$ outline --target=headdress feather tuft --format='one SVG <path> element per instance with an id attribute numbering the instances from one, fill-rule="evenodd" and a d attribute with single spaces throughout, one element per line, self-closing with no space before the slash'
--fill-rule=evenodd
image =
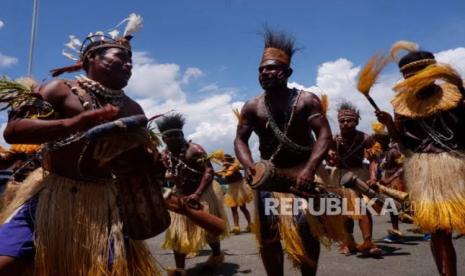
<path id="1" fill-rule="evenodd" d="M 232 110 L 234 114 L 238 121 L 238 125 L 239 124 L 242 122 L 241 117 L 241 113 L 239 109 L 240 108 L 233 108 Z"/>
<path id="2" fill-rule="evenodd" d="M 124 37 L 130 36 L 141 29 L 143 20 L 141 16 L 134 13 L 131 13 L 127 19 L 124 19 L 128 21 L 127 25 L 123 34 L 123 38 Z"/>
<path id="3" fill-rule="evenodd" d="M 393 60 L 397 62 L 398 60 L 398 53 L 401 51 L 414 52 L 419 50 L 420 48 L 418 44 L 410 41 L 402 40 L 400 41 L 398 41 L 393 44 L 390 50 L 390 55 L 392 59 Z"/>

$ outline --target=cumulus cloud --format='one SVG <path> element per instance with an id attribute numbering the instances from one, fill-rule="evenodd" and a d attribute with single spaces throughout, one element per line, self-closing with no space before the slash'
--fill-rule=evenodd
<path id="1" fill-rule="evenodd" d="M 10 67 L 12 65 L 16 64 L 18 61 L 19 60 L 15 57 L 5 55 L 0 52 L 0 68 L 5 67 L 3 68 Z"/>
<path id="2" fill-rule="evenodd" d="M 198 68 L 194 67 L 190 67 L 189 69 L 188 67 L 184 73 L 182 80 L 182 83 L 187 83 L 192 79 L 197 78 L 203 75 L 203 72 Z"/>
<path id="3" fill-rule="evenodd" d="M 221 148 L 228 152 L 232 152 L 237 121 L 231 109 L 242 107 L 243 102 L 233 101 L 234 90 L 222 89 L 216 84 L 207 85 L 199 90 L 206 93 L 204 97 L 194 101 L 188 101 L 188 93 L 184 90 L 187 85 L 204 74 L 200 68 L 190 67 L 183 71 L 178 64 L 158 64 L 147 52 L 135 52 L 133 58 L 134 63 L 133 76 L 126 90 L 128 94 L 136 98 L 148 116 L 164 113 L 173 110 L 185 114 L 187 118 L 187 123 L 185 127 L 185 133 L 188 138 L 205 147 L 208 152 Z"/>
<path id="4" fill-rule="evenodd" d="M 465 48 L 461 47 L 444 51 L 435 54 L 436 58 L 439 62 L 442 62 L 447 63 L 453 66 L 462 76 L 463 77 L 465 77 Z"/>

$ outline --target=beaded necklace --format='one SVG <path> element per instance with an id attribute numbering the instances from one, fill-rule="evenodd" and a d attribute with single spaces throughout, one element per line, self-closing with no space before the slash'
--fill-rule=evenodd
<path id="1" fill-rule="evenodd" d="M 120 89 L 121 90 L 114 90 L 104 86 L 98 82 L 87 77 L 82 75 L 76 77 L 77 81 L 81 87 L 87 91 L 91 97 L 93 107 L 96 108 L 103 106 L 99 101 L 96 95 L 97 95 L 105 99 L 105 102 L 109 103 L 115 106 L 120 106 L 122 99 L 124 95 L 124 91 Z"/>

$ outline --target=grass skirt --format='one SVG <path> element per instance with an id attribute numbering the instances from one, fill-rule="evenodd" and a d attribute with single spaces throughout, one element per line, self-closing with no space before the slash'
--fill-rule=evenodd
<path id="1" fill-rule="evenodd" d="M 36 249 L 34 271 L 34 275 L 83 275 L 97 276 L 104 275 L 160 275 L 149 251 L 142 242 L 123 238 L 122 224 L 119 214 L 119 209 L 116 202 L 117 193 L 115 185 L 111 181 L 91 182 L 74 180 L 49 173 L 42 173 L 40 169 L 33 172 L 20 186 L 15 198 L 2 215 L 3 220 L 9 216 L 28 199 L 38 193 L 38 204 L 35 219 L 35 245 Z"/>
<path id="2" fill-rule="evenodd" d="M 418 225 L 423 231 L 430 232 L 434 232 L 437 230 L 455 230 L 465 234 L 465 158 L 456 156 L 449 153 L 441 153 L 437 154 L 429 153 L 409 153 L 404 164 L 404 178 L 414 209 L 414 223 Z"/>
<path id="3" fill-rule="evenodd" d="M 172 249 L 176 252 L 186 254 L 198 252 L 201 249 L 208 243 L 218 242 L 223 237 L 229 233 L 229 229 L 226 229 L 222 235 L 218 236 L 211 235 L 188 218 L 186 216 L 170 211 L 171 221 L 171 225 L 167 230 L 165 236 L 165 240 L 162 246 L 165 249 Z M 215 180 L 213 183 L 206 188 L 200 199 L 201 202 L 207 212 L 223 219 L 226 221 L 226 225 L 228 225 L 225 211 L 223 205 L 223 193 L 219 184 Z"/>
<path id="4" fill-rule="evenodd" d="M 251 189 L 247 183 L 243 180 L 241 180 L 234 182 L 230 183 L 227 191 L 224 198 L 224 204 L 228 207 L 237 207 L 242 206 L 253 200 L 253 193 Z"/>
<path id="5" fill-rule="evenodd" d="M 315 266 L 315 262 L 308 258 L 304 245 L 305 241 L 301 237 L 298 230 L 298 226 L 294 216 L 290 215 L 278 215 L 277 220 L 280 238 L 283 244 L 283 248 L 294 267 L 297 267 L 304 263 L 310 266 Z M 304 215 L 310 229 L 310 233 L 323 244 L 329 247 L 333 242 L 340 243 L 346 241 L 348 236 L 344 226 L 344 219 L 342 215 L 328 215 L 314 216 L 305 211 Z M 260 217 L 258 212 L 259 208 L 257 205 L 255 208 L 254 223 L 253 231 L 259 244 L 263 242 L 260 235 L 261 231 Z M 277 199 L 284 198 L 296 198 L 293 194 L 273 192 L 272 196 Z"/>

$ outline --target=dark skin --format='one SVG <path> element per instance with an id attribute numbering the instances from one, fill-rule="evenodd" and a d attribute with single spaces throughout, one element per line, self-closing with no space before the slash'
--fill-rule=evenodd
<path id="1" fill-rule="evenodd" d="M 85 111 L 79 99 L 71 90 L 64 80 L 54 80 L 42 87 L 39 92 L 45 101 L 49 102 L 58 113 L 60 117 L 48 120 L 36 119 L 14 118 L 8 122 L 4 135 L 5 140 L 12 144 L 38 144 L 66 137 L 78 131 L 84 131 L 101 123 L 136 114 L 144 114 L 142 108 L 133 100 L 125 95 L 119 107 L 112 106 L 108 104 L 95 110 Z M 131 75 L 132 63 L 130 52 L 117 48 L 109 48 L 101 54 L 89 59 L 86 76 L 112 89 L 121 89 L 125 87 Z M 75 145 L 44 154 L 43 159 L 43 167 L 47 170 L 63 176 L 75 177 L 79 155 L 82 149 L 82 143 L 76 143 Z M 93 176 L 104 176 L 109 175 L 111 167 L 98 167 L 98 161 L 90 159 L 82 162 L 86 174 Z M 18 264 L 19 260 L 8 256 L 0 256 L 0 274 L 13 269 L 24 267 Z M 70 81 L 71 86 L 78 86 L 76 82 Z M 19 270 L 15 270 L 16 271 L 19 276 Z M 99 100 L 104 103 L 103 99 Z"/>
<path id="2" fill-rule="evenodd" d="M 288 138 L 301 145 L 310 145 L 312 131 L 316 137 L 316 141 L 308 158 L 299 161 L 291 154 L 286 155 L 280 163 L 274 163 L 278 167 L 291 167 L 300 165 L 304 163 L 304 167 L 298 175 L 296 185 L 298 189 L 302 189 L 308 184 L 313 182 L 315 173 L 327 152 L 331 139 L 331 132 L 327 119 L 322 114 L 320 100 L 312 93 L 303 93 L 296 107 L 292 125 L 287 134 Z M 247 102 L 241 110 L 241 119 L 242 123 L 238 125 L 234 143 L 236 155 L 245 170 L 245 178 L 250 182 L 255 172 L 252 167 L 254 163 L 248 142 L 252 132 L 256 133 L 259 139 L 261 157 L 267 160 L 276 149 L 277 144 L 267 147 L 275 138 L 273 132 L 267 125 L 267 119 L 265 108 L 264 96 L 262 95 Z M 284 116 L 291 91 L 287 86 L 287 81 L 293 71 L 290 67 L 275 60 L 264 60 L 259 67 L 259 81 L 265 93 L 269 96 L 273 117 L 278 122 L 284 122 Z M 268 275 L 283 275 L 283 253 L 279 240 L 262 241 L 261 248 L 261 257 Z M 317 264 L 319 256 L 319 242 L 313 246 L 312 252 L 307 252 L 308 256 Z M 302 264 L 301 271 L 307 275 L 315 275 L 316 267 L 309 267 Z M 320 114 L 310 118 L 314 114 Z"/>
<path id="3" fill-rule="evenodd" d="M 183 201 L 189 204 L 198 205 L 201 196 L 207 187 L 212 184 L 212 177 L 214 173 L 213 167 L 209 161 L 199 162 L 198 160 L 207 156 L 205 150 L 199 145 L 185 140 L 184 135 L 181 131 L 164 134 L 162 138 L 167 147 L 167 149 L 162 154 L 162 160 L 166 167 L 169 168 L 169 159 L 167 150 L 175 157 L 181 160 L 194 170 L 201 172 L 200 175 L 188 170 L 182 170 L 179 176 L 174 178 L 175 184 L 181 189 L 184 196 Z M 176 267 L 183 269 L 185 268 L 185 264 L 186 254 L 174 251 Z M 213 256 L 217 256 L 221 254 L 220 242 L 215 242 L 209 244 L 213 252 Z M 194 180 L 192 181 L 184 181 L 187 179 Z"/>
<path id="4" fill-rule="evenodd" d="M 338 118 L 340 130 L 340 135 L 336 135 L 331 145 L 331 148 L 328 153 L 328 163 L 339 168 L 350 169 L 355 169 L 362 168 L 365 151 L 369 149 L 374 143 L 373 139 L 368 135 L 357 130 L 358 119 L 347 117 Z M 360 248 L 361 248 L 368 253 L 378 254 L 379 250 L 372 242 L 373 222 L 370 213 L 361 217 L 359 221 L 359 225 L 364 241 Z M 356 245 L 353 236 L 351 236 L 349 241 L 342 245 L 341 249 L 341 253 L 348 254 L 356 250 Z M 352 218 L 346 218 L 347 221 L 346 226 L 348 233 L 353 233 L 353 228 L 354 224 Z M 363 145 L 363 147 L 347 158 L 342 163 L 341 156 L 345 156 L 359 145 Z M 376 183 L 376 173 L 371 170 L 369 184 Z M 374 167 L 375 160 L 373 158 L 370 167 Z"/>

